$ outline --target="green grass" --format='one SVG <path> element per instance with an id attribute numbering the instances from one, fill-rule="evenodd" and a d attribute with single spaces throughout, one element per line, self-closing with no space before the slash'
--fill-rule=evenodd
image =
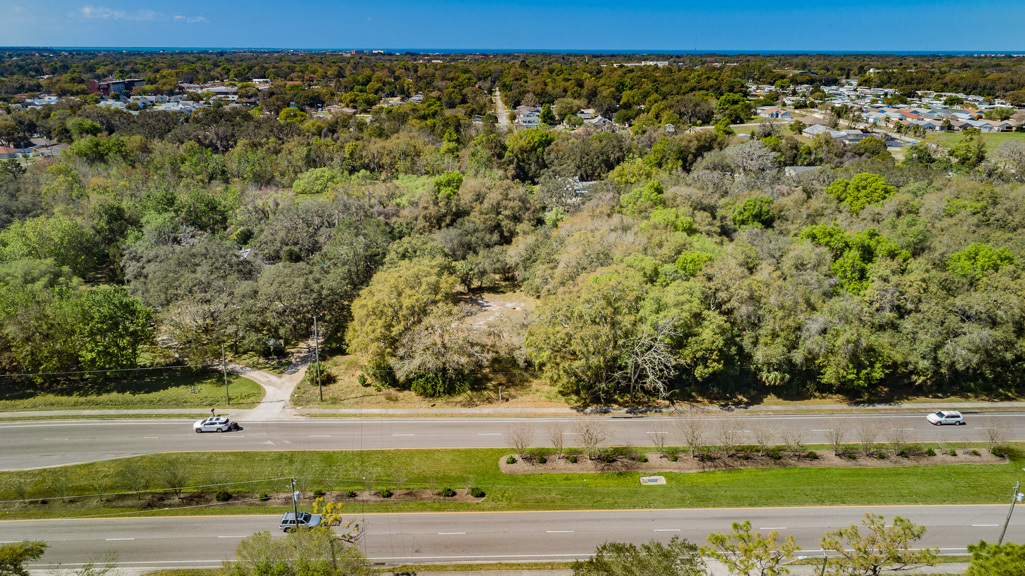
<path id="1" fill-rule="evenodd" d="M 6 508 L 4 518 L 50 517 L 149 512 L 126 500 L 100 503 L 87 495 L 125 490 L 118 479 L 121 468 L 133 461 L 149 469 L 152 489 L 165 486 L 159 471 L 168 460 L 181 459 L 189 470 L 189 485 L 221 485 L 234 492 L 282 492 L 290 475 L 303 479 L 303 490 L 366 488 L 360 477 L 373 478 L 373 489 L 482 486 L 488 497 L 472 502 L 437 502 L 397 501 L 351 504 L 359 513 L 386 512 L 539 510 L 750 507 L 822 505 L 968 504 L 1003 503 L 1007 490 L 1019 476 L 1023 460 L 991 465 L 956 465 L 862 469 L 822 468 L 792 468 L 715 471 L 696 473 L 665 473 L 667 486 L 640 487 L 637 473 L 507 475 L 500 472 L 497 462 L 508 449 L 477 449 L 469 450 L 413 450 L 342 452 L 246 452 L 162 454 L 64 467 L 69 494 L 81 497 L 62 505 L 46 482 L 54 477 L 54 469 L 0 473 L 0 507 Z M 274 513 L 276 508 L 211 506 L 191 509 L 170 509 L 156 514 Z M 19 497 L 18 485 L 29 499 L 47 498 L 50 502 L 44 506 L 9 502 Z"/>
<path id="2" fill-rule="evenodd" d="M 1008 141 L 1020 141 L 1025 142 L 1025 132 L 1002 132 L 981 135 L 988 148 L 991 150 Z M 959 132 L 937 132 L 929 135 L 925 140 L 945 146 L 952 146 L 961 140 L 963 134 Z"/>
<path id="3" fill-rule="evenodd" d="M 10 386 L 0 387 L 0 411 L 99 409 L 174 408 L 208 408 L 224 406 L 226 401 L 223 376 L 217 372 L 170 371 L 141 371 L 139 377 L 123 377 L 116 380 L 73 383 L 52 391 L 40 391 L 28 381 L 22 381 Z M 229 374 L 228 380 L 232 406 L 254 405 L 264 397 L 263 389 L 255 382 Z"/>

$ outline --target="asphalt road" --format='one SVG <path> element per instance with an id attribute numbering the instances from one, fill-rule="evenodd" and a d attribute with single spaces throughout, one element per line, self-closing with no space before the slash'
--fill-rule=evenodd
<path id="1" fill-rule="evenodd" d="M 306 419 L 295 421 L 242 422 L 243 430 L 237 432 L 196 434 L 192 430 L 192 420 L 135 420 L 21 421 L 0 423 L 0 470 L 25 469 L 168 451 L 279 450 L 329 450 L 480 447 L 508 447 L 510 428 L 526 424 L 534 430 L 533 445 L 548 446 L 548 428 L 561 426 L 566 446 L 580 445 L 574 426 L 581 418 L 552 418 L 375 418 Z M 1025 440 L 1025 412 L 1001 412 L 982 415 L 966 414 L 966 426 L 934 427 L 920 414 L 894 413 L 842 414 L 847 442 L 859 441 L 859 430 L 869 423 L 877 433 L 876 441 L 885 442 L 892 430 L 902 430 L 910 441 L 985 441 L 990 427 L 1002 428 L 1008 440 Z M 740 443 L 754 443 L 758 429 L 772 431 L 772 443 L 780 443 L 783 430 L 796 430 L 806 443 L 824 443 L 839 417 L 817 414 L 724 416 L 701 414 L 684 417 L 702 424 L 705 443 L 716 444 L 722 420 L 735 420 Z M 651 446 L 653 435 L 667 435 L 669 445 L 685 444 L 672 419 L 661 416 L 622 418 L 602 416 L 608 431 L 607 445 Z"/>
<path id="2" fill-rule="evenodd" d="M 749 520 L 757 531 L 779 530 L 782 535 L 793 535 L 807 555 L 816 555 L 823 532 L 859 522 L 867 511 L 891 518 L 898 514 L 928 528 L 925 538 L 917 546 L 939 547 L 941 553 L 963 553 L 967 544 L 997 539 L 1007 511 L 1006 506 L 893 506 L 867 507 L 754 509 L 701 509 L 496 513 L 375 514 L 363 516 L 367 531 L 362 546 L 370 560 L 387 563 L 444 563 L 497 561 L 564 560 L 587 557 L 604 541 L 630 541 L 640 543 L 654 539 L 666 541 L 676 535 L 701 544 L 709 532 L 729 532 L 731 522 Z M 278 536 L 277 516 L 221 516 L 205 517 L 135 518 L 0 522 L 0 541 L 35 539 L 47 541 L 51 546 L 42 559 L 29 568 L 42 568 L 60 563 L 69 568 L 91 560 L 102 561 L 108 552 L 116 553 L 119 566 L 138 568 L 215 567 L 232 556 L 241 539 L 259 530 L 270 530 Z M 1025 514 L 1013 518 L 1006 539 L 1019 542 L 1025 540 Z"/>

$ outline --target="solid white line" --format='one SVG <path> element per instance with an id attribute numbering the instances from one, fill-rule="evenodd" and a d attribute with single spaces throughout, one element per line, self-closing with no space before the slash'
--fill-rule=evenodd
<path id="1" fill-rule="evenodd" d="M 246 536 L 235 536 L 219 535 L 218 538 L 221 539 L 225 539 L 242 538 L 246 538 Z"/>
<path id="2" fill-rule="evenodd" d="M 682 530 L 680 529 L 656 529 L 653 531 L 658 532 L 679 532 Z"/>
<path id="3" fill-rule="evenodd" d="M 503 434 L 499 433 L 478 433 L 478 436 L 500 436 Z"/>
<path id="4" fill-rule="evenodd" d="M 409 433 L 407 434 L 392 434 L 393 437 L 410 437 L 415 435 L 413 433 Z"/>
<path id="5" fill-rule="evenodd" d="M 437 534 L 441 535 L 464 535 L 467 533 L 465 532 L 442 532 Z"/>
<path id="6" fill-rule="evenodd" d="M 784 527 L 759 527 L 759 530 L 785 530 L 788 528 Z"/>
<path id="7" fill-rule="evenodd" d="M 997 524 L 973 524 L 970 526 L 975 527 L 996 527 L 999 525 Z"/>
<path id="8" fill-rule="evenodd" d="M 110 541 L 133 541 L 136 539 L 134 538 L 108 538 L 105 540 Z"/>
<path id="9" fill-rule="evenodd" d="M 575 531 L 569 530 L 549 530 L 545 532 L 551 534 L 554 533 L 572 533 Z"/>
<path id="10" fill-rule="evenodd" d="M 324 434 L 316 435 L 312 434 L 308 437 L 315 438 L 329 438 L 333 436 L 329 434 Z"/>

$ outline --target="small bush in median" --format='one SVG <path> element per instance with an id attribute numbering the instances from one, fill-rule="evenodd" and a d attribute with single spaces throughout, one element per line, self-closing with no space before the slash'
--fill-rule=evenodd
<path id="1" fill-rule="evenodd" d="M 678 461 L 678 458 L 676 454 L 675 453 L 671 453 L 668 455 L 668 459 L 672 462 L 674 462 Z"/>
<path id="2" fill-rule="evenodd" d="M 326 495 L 325 491 L 321 489 L 318 489 L 313 492 L 315 498 L 317 498 L 322 497 Z"/>
<path id="3" fill-rule="evenodd" d="M 356 498 L 357 496 L 357 491 L 352 489 L 348 489 L 350 490 L 346 490 L 345 495 L 348 498 Z"/>
<path id="4" fill-rule="evenodd" d="M 951 448 L 948 455 L 956 457 L 957 455 L 956 449 L 952 448 Z"/>
<path id="5" fill-rule="evenodd" d="M 936 456 L 936 453 L 934 449 L 932 448 L 928 448 L 926 451 L 926 455 L 930 457 L 932 457 Z"/>
<path id="6" fill-rule="evenodd" d="M 571 455 L 568 457 L 568 461 L 573 464 L 577 463 L 578 460 L 576 455 Z"/>
<path id="7" fill-rule="evenodd" d="M 642 463 L 644 463 L 648 462 L 648 459 L 646 455 L 642 454 L 638 457 L 638 461 Z"/>
<path id="8" fill-rule="evenodd" d="M 226 502 L 232 500 L 232 495 L 229 491 L 225 490 L 219 490 L 215 495 L 215 500 L 218 502 Z"/>
<path id="9" fill-rule="evenodd" d="M 906 450 L 902 450 L 897 454 L 902 458 L 909 458 L 909 452 Z"/>
<path id="10" fill-rule="evenodd" d="M 880 451 L 881 452 L 876 452 L 874 455 L 876 459 L 882 460 L 886 459 L 886 455 L 882 452 Z"/>
<path id="11" fill-rule="evenodd" d="M 778 450 L 771 450 L 768 454 L 769 457 L 773 460 L 777 460 L 777 461 L 782 459 L 782 455 L 780 451 Z"/>
<path id="12" fill-rule="evenodd" d="M 469 490 L 472 497 L 478 498 L 482 498 L 486 496 L 486 494 L 484 490 L 478 487 L 473 487 Z"/>
<path id="13" fill-rule="evenodd" d="M 456 491 L 453 489 L 449 487 L 444 487 L 446 488 L 443 488 L 441 493 L 443 497 L 452 497 L 456 495 Z"/>
<path id="14" fill-rule="evenodd" d="M 979 456 L 981 455 L 978 449 L 972 449 L 969 453 L 973 456 Z"/>
<path id="15" fill-rule="evenodd" d="M 506 460 L 506 464 L 515 464 L 517 461 L 515 457 L 510 455 L 511 456 L 508 456 Z"/>
<path id="16" fill-rule="evenodd" d="M 383 498 L 390 498 L 393 496 L 393 492 L 391 490 L 387 489 L 382 489 L 380 492 L 380 496 Z"/>
<path id="17" fill-rule="evenodd" d="M 810 460 L 816 460 L 819 458 L 818 454 L 814 451 L 808 451 L 805 457 Z"/>
<path id="18" fill-rule="evenodd" d="M 537 463 L 540 464 L 544 464 L 548 461 L 544 455 L 538 455 L 537 459 Z"/>
<path id="19" fill-rule="evenodd" d="M 260 502 L 265 502 L 270 500 L 270 496 L 266 493 L 261 493 L 258 498 Z"/>
<path id="20" fill-rule="evenodd" d="M 1006 457 L 1007 453 L 1002 446 L 995 446 L 990 449 L 991 454 L 996 457 L 1001 458 Z"/>

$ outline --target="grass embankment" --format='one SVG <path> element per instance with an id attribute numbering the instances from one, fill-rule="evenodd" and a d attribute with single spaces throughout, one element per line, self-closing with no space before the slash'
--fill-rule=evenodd
<path id="1" fill-rule="evenodd" d="M 793 468 L 724 470 L 695 473 L 664 472 L 668 485 L 640 487 L 637 472 L 590 474 L 573 473 L 506 475 L 499 470 L 498 461 L 509 449 L 470 449 L 462 450 L 408 450 L 348 452 L 247 452 L 162 454 L 43 470 L 0 473 L 4 519 L 122 514 L 273 514 L 286 508 L 258 504 L 255 494 L 285 491 L 289 475 L 301 478 L 304 492 L 391 489 L 397 495 L 388 501 L 338 498 L 352 503 L 345 509 L 352 513 L 394 512 L 676 508 L 681 507 L 769 507 L 827 505 L 970 504 L 1003 503 L 1025 460 L 1018 457 L 1003 464 L 870 468 Z M 221 489 L 250 496 L 198 507 L 154 510 L 169 505 L 133 495 L 112 496 L 113 492 L 131 492 L 128 469 L 145 469 L 150 489 L 166 489 L 168 462 L 180 462 L 187 478 L 185 491 L 214 492 Z M 403 500 L 403 491 L 418 489 L 439 493 L 444 487 L 462 488 L 472 485 L 486 490 L 486 497 L 464 502 Z M 67 502 L 58 497 L 62 490 Z"/>
<path id="2" fill-rule="evenodd" d="M 23 382 L 18 386 L 0 388 L 0 411 L 106 409 L 183 408 L 208 409 L 212 407 L 223 407 L 226 402 L 223 374 L 211 372 L 172 371 L 141 371 L 138 376 L 124 377 L 117 380 L 75 383 L 54 391 L 40 391 L 29 382 Z M 228 384 L 232 407 L 254 405 L 264 397 L 263 389 L 254 382 L 229 373 Z"/>

